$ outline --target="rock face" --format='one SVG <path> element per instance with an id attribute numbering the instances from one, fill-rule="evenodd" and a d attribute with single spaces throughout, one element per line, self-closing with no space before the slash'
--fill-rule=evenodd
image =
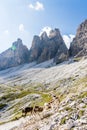
<path id="1" fill-rule="evenodd" d="M 32 43 L 32 46 L 30 50 L 30 59 L 29 57 L 30 62 L 35 60 L 36 61 L 40 55 L 41 53 L 42 48 L 40 38 L 39 36 L 34 36 Z"/>
<path id="2" fill-rule="evenodd" d="M 77 30 L 76 37 L 74 38 L 72 44 L 71 42 L 70 51 L 70 55 L 73 56 L 79 57 L 84 56 L 86 56 L 87 54 L 87 20 L 86 20 L 81 24 L 80 24 L 79 28 Z"/>
<path id="3" fill-rule="evenodd" d="M 57 51 L 56 55 L 54 59 L 54 62 L 56 62 L 56 64 L 60 63 L 67 60 L 69 56 L 68 50 L 64 42 L 62 43 L 60 43 L 60 44 Z"/>
<path id="4" fill-rule="evenodd" d="M 68 57 L 68 50 L 64 42 L 60 33 L 59 29 L 53 29 L 55 30 L 51 30 L 49 35 L 48 37 L 46 32 L 43 32 L 41 36 L 40 37 L 38 36 L 34 36 L 32 43 L 32 46 L 30 50 L 30 61 L 35 61 L 35 60 L 39 63 L 50 59 L 53 58 L 55 59 L 53 60 L 57 63 L 59 63 L 67 59 Z"/>
<path id="5" fill-rule="evenodd" d="M 59 29 L 55 29 L 50 31 L 49 35 L 48 37 L 46 32 L 43 32 L 41 36 L 34 36 L 32 43 L 32 45 L 30 51 L 28 51 L 27 47 L 23 45 L 22 41 L 23 40 L 19 39 L 15 42 L 12 45 L 12 47 L 0 54 L 0 70 L 6 69 L 12 67 L 25 63 L 35 61 L 37 61 L 37 63 L 40 63 L 50 59 L 54 58 L 54 62 L 59 63 L 64 61 L 67 60 L 68 56 L 68 50 L 66 46 L 60 33 Z"/>
<path id="6" fill-rule="evenodd" d="M 16 66 L 24 63 L 28 62 L 29 52 L 26 46 L 24 46 L 21 39 L 18 39 L 17 41 L 12 44 L 12 47 L 0 54 L 0 70 L 5 69 L 7 68 Z"/>

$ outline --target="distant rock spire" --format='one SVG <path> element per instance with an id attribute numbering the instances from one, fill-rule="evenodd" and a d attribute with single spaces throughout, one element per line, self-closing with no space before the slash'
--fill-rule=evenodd
<path id="1" fill-rule="evenodd" d="M 0 55 L 0 70 L 5 69 L 11 67 L 12 67 L 25 63 L 27 63 L 29 59 L 29 52 L 26 46 L 24 45 L 23 44 L 21 39 L 16 39 L 18 40 L 12 43 L 12 47 L 5 51 Z"/>
<path id="2" fill-rule="evenodd" d="M 76 36 L 75 37 L 72 42 L 70 46 L 70 50 L 69 51 L 71 56 L 81 57 L 82 56 L 87 56 L 87 20 L 84 21 L 84 22 L 80 24 L 77 30 Z"/>

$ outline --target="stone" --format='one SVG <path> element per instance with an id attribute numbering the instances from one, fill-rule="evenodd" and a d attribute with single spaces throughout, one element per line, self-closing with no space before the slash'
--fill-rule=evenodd
<path id="1" fill-rule="evenodd" d="M 83 98 L 82 100 L 86 105 L 87 103 L 87 97 L 85 98 Z"/>
<path id="2" fill-rule="evenodd" d="M 63 125 L 59 127 L 59 130 L 71 130 L 71 127 L 72 129 L 75 125 L 73 120 L 71 119 L 69 119 L 66 124 Z"/>

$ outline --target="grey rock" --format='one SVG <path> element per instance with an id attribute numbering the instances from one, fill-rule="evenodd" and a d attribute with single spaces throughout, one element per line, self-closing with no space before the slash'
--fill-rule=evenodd
<path id="1" fill-rule="evenodd" d="M 76 35 L 72 42 L 70 46 L 70 50 L 69 51 L 71 56 L 79 57 L 86 56 L 87 54 L 87 20 L 85 20 L 82 24 L 81 23 L 79 27 L 78 27 Z"/>
<path id="2" fill-rule="evenodd" d="M 69 119 L 66 124 L 63 125 L 59 127 L 59 130 L 71 130 L 71 127 L 72 129 L 75 125 L 73 120 L 71 119 Z"/>
<path id="3" fill-rule="evenodd" d="M 85 107 L 85 103 L 81 103 L 77 106 L 80 108 L 81 108 Z"/>
<path id="4" fill-rule="evenodd" d="M 35 35 L 33 39 L 32 44 L 30 51 L 30 55 L 29 60 L 30 62 L 35 61 L 37 61 L 38 57 L 42 54 L 41 53 L 43 46 L 42 47 L 40 37 Z"/>
<path id="5" fill-rule="evenodd" d="M 41 36 L 40 37 L 38 36 L 34 36 L 32 43 L 32 46 L 30 50 L 30 61 L 35 61 L 36 59 L 37 63 L 38 63 L 54 58 L 54 62 L 59 63 L 63 61 L 67 60 L 68 56 L 68 50 L 64 42 L 60 33 L 59 29 L 53 29 L 55 30 L 51 30 L 49 36 L 47 36 L 46 32 L 43 32 Z"/>
<path id="6" fill-rule="evenodd" d="M 85 98 L 83 98 L 82 100 L 86 105 L 87 103 L 87 97 Z"/>
<path id="7" fill-rule="evenodd" d="M 79 118 L 79 114 L 77 113 L 73 113 L 71 117 L 73 120 L 77 120 Z"/>
<path id="8" fill-rule="evenodd" d="M 87 120 L 85 119 L 79 119 L 75 121 L 75 125 L 76 127 L 80 126 L 85 125 L 87 124 Z"/>

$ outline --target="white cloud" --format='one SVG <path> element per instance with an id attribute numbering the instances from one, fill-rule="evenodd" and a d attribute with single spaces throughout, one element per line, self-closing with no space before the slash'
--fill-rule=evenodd
<path id="1" fill-rule="evenodd" d="M 46 32 L 48 37 L 49 37 L 50 32 L 52 29 L 53 28 L 47 26 L 43 28 L 40 33 L 39 35 L 40 37 L 42 33 L 45 32 Z"/>
<path id="2" fill-rule="evenodd" d="M 34 9 L 34 6 L 31 4 L 30 4 L 28 6 L 30 9 Z"/>
<path id="3" fill-rule="evenodd" d="M 38 0 L 33 6 L 33 4 L 29 4 L 28 6 L 29 8 L 37 11 L 42 10 L 44 10 L 44 6 L 42 2 L 41 4 Z"/>
<path id="4" fill-rule="evenodd" d="M 19 30 L 20 32 L 24 32 L 24 25 L 22 24 L 19 25 Z"/>
<path id="5" fill-rule="evenodd" d="M 63 39 L 68 49 L 70 46 L 70 44 L 75 36 L 76 35 L 69 34 L 71 35 L 63 35 Z"/>

